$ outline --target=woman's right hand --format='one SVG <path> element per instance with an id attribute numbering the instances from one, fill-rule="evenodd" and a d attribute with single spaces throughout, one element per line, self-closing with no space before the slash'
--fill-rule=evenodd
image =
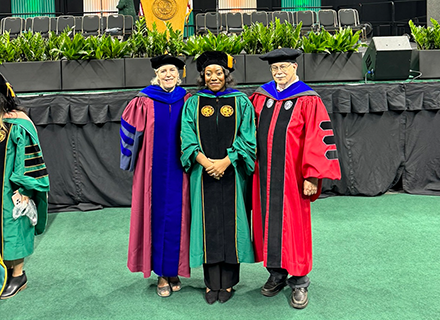
<path id="1" fill-rule="evenodd" d="M 196 158 L 196 160 L 199 164 L 203 166 L 205 170 L 210 167 L 212 166 L 212 161 L 209 160 L 204 154 L 199 152 Z"/>

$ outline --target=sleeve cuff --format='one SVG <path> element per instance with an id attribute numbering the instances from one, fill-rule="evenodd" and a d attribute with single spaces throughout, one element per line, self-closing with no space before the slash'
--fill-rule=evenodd
<path id="1" fill-rule="evenodd" d="M 228 155 L 232 165 L 235 167 L 235 165 L 238 159 L 238 153 L 232 148 L 228 148 L 227 151 Z"/>
<path id="2" fill-rule="evenodd" d="M 18 190 L 18 192 L 22 195 L 26 196 L 30 198 L 32 198 L 33 194 L 33 190 L 29 190 L 22 187 L 21 186 Z"/>

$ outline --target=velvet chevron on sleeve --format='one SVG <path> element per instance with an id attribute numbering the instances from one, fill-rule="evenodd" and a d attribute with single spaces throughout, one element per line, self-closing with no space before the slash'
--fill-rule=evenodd
<path id="1" fill-rule="evenodd" d="M 121 158 L 120 165 L 122 169 L 134 171 L 133 178 L 131 215 L 128 255 L 128 268 L 133 272 L 141 272 L 148 278 L 153 270 L 158 276 L 173 277 L 178 275 L 186 277 L 190 275 L 188 250 L 189 246 L 189 221 L 190 213 L 188 177 L 179 161 L 180 153 L 180 127 L 183 104 L 189 96 L 184 89 L 177 87 L 170 93 L 164 91 L 158 86 L 149 86 L 142 90 L 127 106 L 122 115 L 120 132 Z"/>
<path id="2" fill-rule="evenodd" d="M 319 197 L 322 178 L 340 179 L 341 175 L 333 131 L 329 117 L 320 97 L 309 87 L 300 80 L 283 91 L 277 93 L 276 84 L 272 81 L 259 88 L 251 97 L 257 116 L 257 140 L 259 153 L 253 183 L 253 224 L 255 253 L 258 261 L 263 261 L 266 267 L 286 269 L 291 275 L 302 276 L 309 274 L 312 267 L 312 242 L 310 208 L 310 203 Z M 306 178 L 318 178 L 318 193 L 311 197 L 303 195 L 303 183 Z"/>
<path id="3" fill-rule="evenodd" d="M 2 189 L 2 193 L 1 232 L 1 248 L 0 253 L 4 260 L 17 260 L 31 255 L 34 250 L 34 236 L 44 232 L 47 222 L 47 200 L 49 189 L 49 182 L 48 171 L 45 164 L 37 132 L 32 122 L 26 116 L 22 117 L 4 119 L 7 130 L 1 128 L 0 137 L 0 148 Z M 12 214 L 14 205 L 11 198 L 15 191 L 27 196 L 33 200 L 37 209 L 37 224 L 33 226 L 29 218 L 24 216 L 14 219 Z"/>

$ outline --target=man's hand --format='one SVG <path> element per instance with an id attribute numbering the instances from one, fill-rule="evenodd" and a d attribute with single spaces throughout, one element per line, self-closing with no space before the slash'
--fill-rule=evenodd
<path id="1" fill-rule="evenodd" d="M 318 178 L 307 178 L 304 180 L 303 187 L 303 192 L 305 196 L 312 196 L 316 194 L 317 192 L 318 182 Z"/>

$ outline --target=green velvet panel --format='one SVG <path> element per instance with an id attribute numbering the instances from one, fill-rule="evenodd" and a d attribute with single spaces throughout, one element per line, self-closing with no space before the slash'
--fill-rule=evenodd
<path id="1" fill-rule="evenodd" d="M 25 0 L 27 1 L 19 0 L 11 0 L 11 11 L 14 16 L 25 18 L 30 17 L 47 15 L 48 16 L 55 16 L 54 14 L 50 14 L 55 12 L 55 0 Z"/>
<path id="2" fill-rule="evenodd" d="M 295 7 L 295 9 L 289 9 L 289 11 L 308 10 L 318 10 L 318 8 L 314 9 L 310 8 L 313 7 L 320 7 L 321 5 L 321 0 L 281 0 L 281 4 L 283 8 L 288 8 Z"/>

